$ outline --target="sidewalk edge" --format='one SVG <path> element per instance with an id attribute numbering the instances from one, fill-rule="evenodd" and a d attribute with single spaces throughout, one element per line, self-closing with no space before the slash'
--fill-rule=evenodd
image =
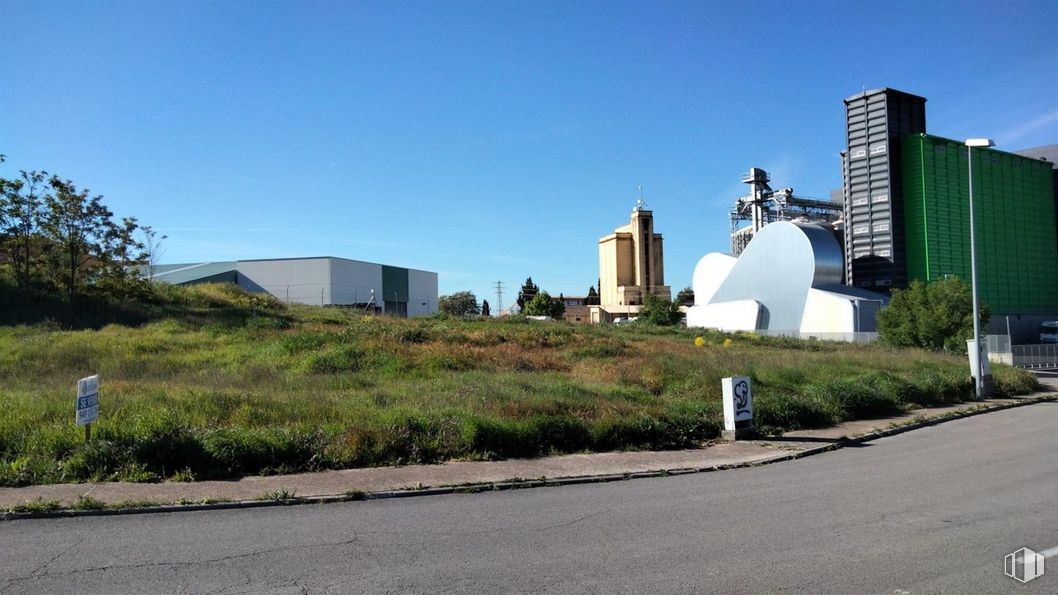
<path id="1" fill-rule="evenodd" d="M 461 493 L 473 493 L 608 482 L 702 473 L 759 466 L 799 459 L 843 448 L 850 444 L 858 444 L 967 417 L 1045 402 L 1058 402 L 1058 393 L 1046 393 L 1038 396 L 1021 397 L 1014 402 L 989 405 L 986 401 L 978 406 L 856 436 L 838 439 L 832 443 L 777 455 L 759 460 L 708 466 L 615 474 L 593 475 L 462 484 L 414 489 L 382 490 L 370 492 L 351 492 L 337 495 L 295 496 L 281 499 L 229 501 L 191 504 L 166 504 L 155 506 L 121 507 L 81 510 L 69 508 L 45 511 L 0 513 L 0 521 L 27 519 L 58 518 L 239 509 L 402 498 Z"/>

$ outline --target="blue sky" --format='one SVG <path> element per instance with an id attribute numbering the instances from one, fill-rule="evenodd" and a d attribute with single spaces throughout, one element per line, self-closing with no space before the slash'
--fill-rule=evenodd
<path id="1" fill-rule="evenodd" d="M 133 215 L 167 234 L 163 262 L 330 255 L 438 271 L 442 293 L 468 289 L 496 304 L 490 287 L 499 279 L 509 285 L 505 305 L 527 275 L 551 293 L 582 294 L 597 280 L 597 239 L 626 221 L 641 184 L 666 245 L 666 282 L 676 289 L 689 284 L 694 264 L 706 252 L 727 250 L 728 206 L 742 192 L 739 175 L 753 165 L 770 170 L 775 184 L 822 198 L 841 183 L 838 154 L 843 142 L 843 98 L 864 89 L 887 86 L 926 96 L 928 131 L 953 138 L 992 136 L 1003 150 L 1058 143 L 1058 2 L 438 2 L 3 2 L 0 7 L 0 151 L 9 157 L 0 172 L 42 168 L 93 189 L 118 215 Z"/>

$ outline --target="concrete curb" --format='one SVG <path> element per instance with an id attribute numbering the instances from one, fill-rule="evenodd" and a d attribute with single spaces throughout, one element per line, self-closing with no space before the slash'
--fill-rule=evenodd
<path id="1" fill-rule="evenodd" d="M 619 474 L 592 475 L 480 483 L 473 483 L 417 489 L 385 490 L 370 492 L 354 492 L 336 495 L 300 496 L 279 499 L 231 501 L 191 504 L 170 504 L 126 508 L 76 509 L 65 509 L 19 513 L 11 512 L 0 514 L 0 521 L 27 519 L 56 518 L 222 510 L 389 499 L 452 494 L 469 494 L 490 491 L 500 491 L 620 481 L 702 473 L 761 466 L 803 458 L 840 449 L 852 444 L 858 444 L 962 418 L 1044 402 L 1058 402 L 1058 394 L 1051 393 L 1038 396 L 1019 398 L 1014 402 L 990 405 L 986 402 L 980 406 L 848 438 L 838 438 L 832 443 L 791 452 L 760 460 L 703 467 L 695 467 Z"/>

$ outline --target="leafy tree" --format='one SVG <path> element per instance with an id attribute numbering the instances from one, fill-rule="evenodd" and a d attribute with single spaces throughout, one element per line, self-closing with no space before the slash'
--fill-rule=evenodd
<path id="1" fill-rule="evenodd" d="M 694 292 L 692 288 L 688 286 L 678 292 L 677 296 L 675 301 L 681 304 L 681 305 L 690 306 L 694 305 Z"/>
<path id="2" fill-rule="evenodd" d="M 76 313 L 75 299 L 88 295 L 102 300 L 116 302 L 142 295 L 145 285 L 137 271 L 146 259 L 145 246 L 138 238 L 140 227 L 136 219 L 131 217 L 115 220 L 113 213 L 103 204 L 101 196 L 90 196 L 88 189 L 80 190 L 70 181 L 39 171 L 20 171 L 20 177 L 13 179 L 0 178 L 0 267 L 20 291 L 18 299 L 28 304 L 38 302 L 38 298 L 65 301 L 71 317 Z"/>
<path id="3" fill-rule="evenodd" d="M 0 232 L 0 253 L 10 262 L 16 286 L 24 290 L 30 289 L 35 280 L 35 275 L 41 264 L 42 242 L 40 226 L 44 213 L 44 204 L 43 191 L 47 177 L 46 172 L 21 171 L 19 179 L 11 180 L 0 178 L 0 219 L 2 225 Z"/>
<path id="4" fill-rule="evenodd" d="M 533 283 L 532 278 L 528 277 L 526 281 L 520 289 L 516 302 L 521 310 L 524 312 L 527 304 L 529 302 L 536 296 L 539 291 L 539 287 Z"/>
<path id="5" fill-rule="evenodd" d="M 554 299 L 545 291 L 539 291 L 526 305 L 523 310 L 523 313 L 529 316 L 547 316 L 553 318 L 559 318 L 565 313 L 565 304 L 561 301 Z"/>
<path id="6" fill-rule="evenodd" d="M 644 304 L 640 307 L 637 320 L 661 326 L 672 326 L 678 324 L 683 317 L 683 313 L 680 310 L 680 302 L 677 300 L 670 301 L 652 294 L 645 297 Z"/>
<path id="7" fill-rule="evenodd" d="M 62 289 L 68 299 L 72 300 L 80 288 L 87 284 L 91 272 L 102 265 L 106 257 L 121 244 L 121 233 L 111 220 L 113 213 L 102 204 L 100 196 L 90 197 L 88 189 L 78 190 L 73 183 L 54 176 L 48 181 L 52 191 L 45 198 L 46 210 L 40 227 L 49 240 L 48 255 L 49 267 L 55 281 Z"/>
<path id="8" fill-rule="evenodd" d="M 888 305 L 877 314 L 878 329 L 881 340 L 890 345 L 900 347 L 917 347 L 938 351 L 942 350 L 955 353 L 965 353 L 967 340 L 973 338 L 973 315 L 971 288 L 959 278 L 953 276 L 926 284 L 916 280 L 906 289 L 893 291 Z M 988 306 L 981 304 L 981 327 L 987 323 L 990 315 Z"/>
<path id="9" fill-rule="evenodd" d="M 441 296 L 438 301 L 439 310 L 445 313 L 455 316 L 462 316 L 477 315 L 479 312 L 478 304 L 475 294 L 469 291 L 462 291 L 451 294 Z"/>
<path id="10" fill-rule="evenodd" d="M 490 306 L 487 300 L 483 300 L 481 307 L 481 316 L 486 317 L 491 317 L 491 311 Z"/>

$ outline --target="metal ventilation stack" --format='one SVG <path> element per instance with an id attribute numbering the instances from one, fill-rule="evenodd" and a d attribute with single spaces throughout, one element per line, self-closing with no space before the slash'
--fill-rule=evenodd
<path id="1" fill-rule="evenodd" d="M 907 283 L 901 162 L 901 137 L 926 131 L 925 98 L 886 88 L 867 91 L 846 98 L 846 149 L 843 153 L 845 244 L 846 276 L 847 284 L 887 292 L 893 287 L 905 287 Z"/>

